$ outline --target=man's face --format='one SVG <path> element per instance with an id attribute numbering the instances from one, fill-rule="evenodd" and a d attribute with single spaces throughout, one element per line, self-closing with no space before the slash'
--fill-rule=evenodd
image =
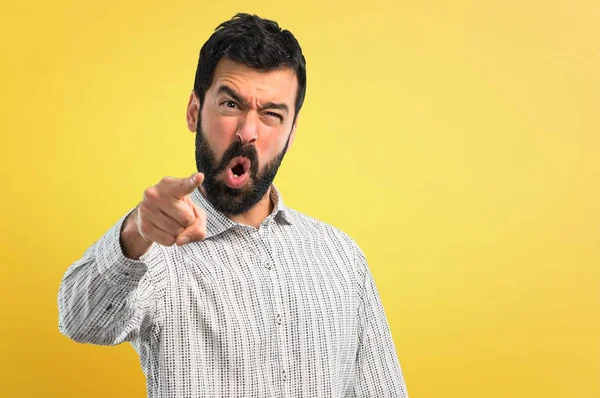
<path id="1" fill-rule="evenodd" d="M 193 94 L 188 105 L 188 126 L 196 130 L 196 162 L 198 170 L 206 175 L 203 185 L 207 198 L 213 206 L 225 214 L 236 215 L 249 211 L 265 194 L 271 185 L 287 149 L 293 140 L 295 132 L 294 116 L 297 87 L 297 77 L 292 69 L 284 69 L 267 72 L 261 72 L 223 58 L 216 67 L 212 83 L 206 93 L 202 109 L 198 111 L 198 99 Z M 192 118 L 195 111 L 198 118 L 194 124 Z"/>

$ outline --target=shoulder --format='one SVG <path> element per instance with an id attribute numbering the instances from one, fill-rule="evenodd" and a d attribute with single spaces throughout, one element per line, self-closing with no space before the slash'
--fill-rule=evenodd
<path id="1" fill-rule="evenodd" d="M 327 244 L 332 246 L 332 248 L 344 253 L 349 257 L 352 257 L 353 262 L 362 263 L 366 262 L 364 253 L 358 244 L 349 234 L 338 228 L 332 225 L 301 212 L 288 207 L 286 209 L 290 215 L 296 230 L 303 235 L 309 240 L 318 240 L 322 244 Z"/>

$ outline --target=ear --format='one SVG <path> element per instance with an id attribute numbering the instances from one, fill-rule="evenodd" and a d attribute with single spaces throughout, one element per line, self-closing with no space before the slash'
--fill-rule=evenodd
<path id="1" fill-rule="evenodd" d="M 199 104 L 199 99 L 196 94 L 192 90 L 189 100 L 186 113 L 186 119 L 188 128 L 190 132 L 194 133 L 197 131 L 197 127 L 199 110 L 200 105 Z"/>
<path id="2" fill-rule="evenodd" d="M 300 115 L 301 114 L 298 114 L 294 122 L 290 135 L 288 146 L 286 152 L 289 152 L 290 149 L 294 141 L 294 140 L 296 133 L 297 126 Z"/>

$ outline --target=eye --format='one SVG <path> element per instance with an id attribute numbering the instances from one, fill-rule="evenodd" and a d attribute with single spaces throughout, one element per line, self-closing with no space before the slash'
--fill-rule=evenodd
<path id="1" fill-rule="evenodd" d="M 221 103 L 221 105 L 223 105 L 227 108 L 232 109 L 236 109 L 238 107 L 236 102 L 230 100 L 226 100 Z"/>
<path id="2" fill-rule="evenodd" d="M 264 114 L 271 118 L 274 118 L 280 121 L 281 122 L 283 121 L 283 117 L 279 114 L 274 112 L 271 112 L 269 111 Z"/>

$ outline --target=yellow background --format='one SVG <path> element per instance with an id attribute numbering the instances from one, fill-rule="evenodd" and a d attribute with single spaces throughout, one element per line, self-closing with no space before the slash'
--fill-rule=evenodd
<path id="1" fill-rule="evenodd" d="M 274 19 L 297 35 L 308 61 L 308 92 L 295 144 L 285 161 L 276 181 L 289 205 L 347 231 L 364 249 L 382 296 L 411 397 L 600 397 L 600 23 L 600 4 L 596 1 L 371 1 L 358 3 L 315 1 L 205 2 L 121 1 L 89 2 L 59 0 L 54 2 L 6 2 L 0 14 L 1 94 L 1 148 L 0 389 L 1 397 L 145 397 L 145 382 L 137 356 L 130 346 L 97 347 L 71 342 L 57 332 L 57 288 L 65 269 L 141 197 L 142 190 L 165 175 L 184 177 L 194 172 L 193 135 L 186 130 L 184 115 L 200 48 L 217 24 L 241 10 Z"/>

